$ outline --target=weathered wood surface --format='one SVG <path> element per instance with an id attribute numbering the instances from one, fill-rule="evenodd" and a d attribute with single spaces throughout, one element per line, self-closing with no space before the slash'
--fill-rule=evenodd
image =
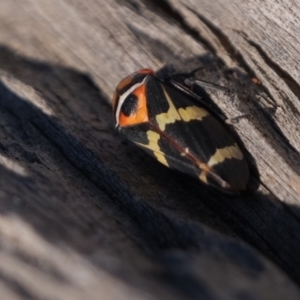
<path id="1" fill-rule="evenodd" d="M 299 299 L 300 268 L 299 153 L 300 77 L 299 73 L 300 43 L 299 4 L 286 1 L 229 1 L 187 0 L 183 1 L 43 0 L 1 0 L 0 5 L 0 152 L 1 183 L 0 218 L 1 255 L 0 264 L 1 299 Z M 168 170 L 115 133 L 109 103 L 113 90 L 120 79 L 141 67 L 159 68 L 170 63 L 183 70 L 205 64 L 207 72 L 203 75 L 225 85 L 237 87 L 236 96 L 211 95 L 227 116 L 236 116 L 242 113 L 251 114 L 236 125 L 236 130 L 255 161 L 263 184 L 254 193 L 234 198 L 208 190 L 195 180 Z M 255 77 L 262 81 L 261 85 L 250 84 L 250 79 Z"/>

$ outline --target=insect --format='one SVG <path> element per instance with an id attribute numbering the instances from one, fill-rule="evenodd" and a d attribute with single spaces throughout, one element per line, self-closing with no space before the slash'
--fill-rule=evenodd
<path id="1" fill-rule="evenodd" d="M 118 85 L 113 95 L 113 110 L 116 128 L 130 140 L 157 159 L 163 165 L 198 178 L 201 182 L 215 187 L 225 192 L 235 193 L 246 189 L 249 175 L 248 165 L 240 148 L 221 118 L 201 100 L 200 96 L 196 94 L 187 86 L 178 82 L 169 75 L 162 79 L 157 77 L 156 73 L 151 69 L 142 69 L 124 78 Z"/>

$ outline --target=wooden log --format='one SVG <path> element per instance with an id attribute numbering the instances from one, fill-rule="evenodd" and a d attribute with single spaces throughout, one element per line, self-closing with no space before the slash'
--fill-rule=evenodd
<path id="1" fill-rule="evenodd" d="M 1 294 L 3 299 L 281 299 L 299 299 L 300 268 L 299 203 L 299 112 L 299 26 L 297 17 L 300 9 L 296 3 L 265 1 L 178 1 L 52 0 L 11 1 L 3 0 L 0 4 L 0 149 L 1 186 L 0 213 L 1 252 L 0 267 Z M 111 96 L 116 85 L 123 77 L 142 67 L 157 69 L 170 64 L 182 71 L 204 66 L 197 76 L 229 87 L 235 92 L 227 95 L 219 91 L 208 91 L 211 97 L 228 118 L 247 113 L 249 117 L 240 121 L 235 128 L 253 161 L 252 181 L 260 184 L 254 192 L 235 197 L 210 190 L 195 180 L 167 169 L 115 132 L 110 105 Z"/>

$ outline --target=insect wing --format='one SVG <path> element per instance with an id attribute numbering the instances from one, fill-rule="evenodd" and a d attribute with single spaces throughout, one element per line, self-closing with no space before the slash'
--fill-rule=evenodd
<path id="1" fill-rule="evenodd" d="M 154 76 L 150 76 L 147 80 L 146 94 L 148 107 L 149 123 L 154 133 L 148 133 L 148 140 L 153 150 L 164 156 L 164 164 L 174 169 L 196 176 L 206 183 L 230 190 L 240 190 L 244 189 L 248 180 L 248 167 L 243 155 L 239 147 L 225 126 L 211 114 L 209 110 L 201 106 L 191 95 L 187 94 L 170 84 L 157 80 Z"/>
<path id="2" fill-rule="evenodd" d="M 114 96 L 114 110 L 117 128 L 126 136 L 153 156 L 164 165 L 199 178 L 203 182 L 229 192 L 235 192 L 245 189 L 248 179 L 248 166 L 238 145 L 226 127 L 218 117 L 216 113 L 204 104 L 202 99 L 184 86 L 170 78 L 165 80 L 158 79 L 150 69 L 143 69 L 129 76 L 120 82 Z"/>

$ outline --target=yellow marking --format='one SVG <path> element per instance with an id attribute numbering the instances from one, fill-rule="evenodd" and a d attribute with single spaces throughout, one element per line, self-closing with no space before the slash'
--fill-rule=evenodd
<path id="1" fill-rule="evenodd" d="M 158 161 L 168 167 L 169 167 L 168 163 L 163 152 L 162 153 L 159 147 L 158 142 L 160 138 L 160 135 L 157 133 L 151 130 L 149 130 L 146 132 L 149 143 L 148 145 L 137 143 L 136 144 L 142 147 L 149 149 L 153 151 L 154 155 Z"/>
<path id="2" fill-rule="evenodd" d="M 156 116 L 156 120 L 161 130 L 164 131 L 167 124 L 170 124 L 175 122 L 176 121 L 182 120 L 186 122 L 193 120 L 202 120 L 202 118 L 208 115 L 208 112 L 204 109 L 200 108 L 196 106 L 190 106 L 185 108 L 180 108 L 177 110 L 169 96 L 167 92 L 163 89 L 166 98 L 169 105 L 169 109 L 166 113 L 162 113 Z"/>
<path id="3" fill-rule="evenodd" d="M 207 164 L 210 168 L 211 167 L 217 164 L 221 163 L 226 159 L 231 159 L 235 158 L 241 160 L 243 159 L 243 155 L 237 144 L 236 143 L 232 146 L 225 147 L 221 149 L 217 149 L 214 155 L 210 157 L 210 158 Z"/>
<path id="4" fill-rule="evenodd" d="M 200 108 L 196 106 L 189 106 L 184 109 L 182 108 L 178 109 L 178 112 L 183 121 L 188 122 L 192 120 L 199 120 L 201 121 L 204 117 L 208 115 L 208 112 L 204 109 Z"/>
<path id="5" fill-rule="evenodd" d="M 169 105 L 169 109 L 166 113 L 162 113 L 156 116 L 156 120 L 160 129 L 163 131 L 165 130 L 165 126 L 168 124 L 174 123 L 177 120 L 181 120 L 180 116 L 176 108 L 175 107 L 166 91 L 163 89 L 165 96 Z"/>
<path id="6" fill-rule="evenodd" d="M 199 177 L 200 181 L 205 182 L 203 183 L 207 183 L 207 174 L 205 172 L 201 172 L 200 176 Z"/>

